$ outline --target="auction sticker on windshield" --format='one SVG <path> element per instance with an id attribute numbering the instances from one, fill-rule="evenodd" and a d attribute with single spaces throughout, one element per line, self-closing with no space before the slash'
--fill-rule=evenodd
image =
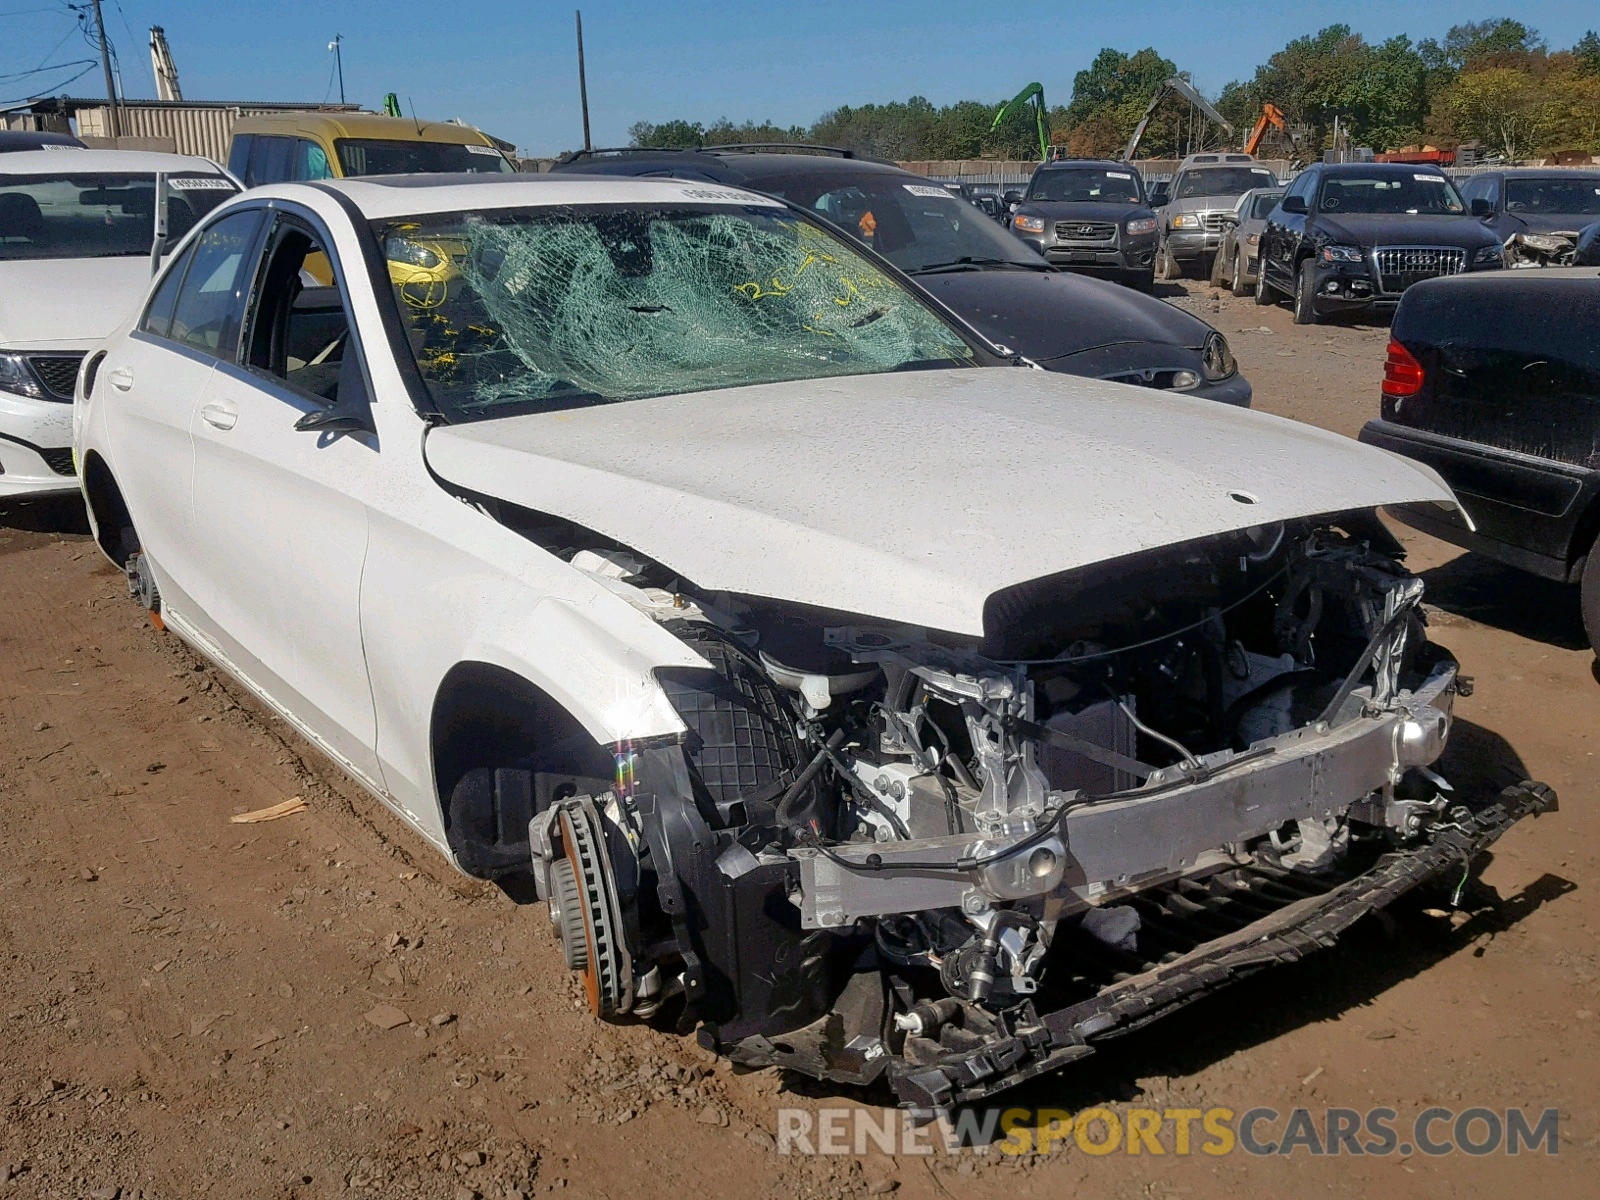
<path id="1" fill-rule="evenodd" d="M 903 184 L 904 189 L 914 195 L 921 197 L 935 197 L 956 198 L 949 190 L 939 186 L 916 184 Z"/>
<path id="2" fill-rule="evenodd" d="M 1106 171 L 1104 175 L 1108 178 L 1112 178 L 1125 180 L 1133 178 L 1131 174 L 1126 172 L 1112 171 Z"/>
<path id="3" fill-rule="evenodd" d="M 1413 174 L 1413 180 L 1419 182 L 1428 182 L 1442 184 L 1446 182 L 1445 177 L 1441 175 L 1429 174 Z"/>
<path id="4" fill-rule="evenodd" d="M 235 185 L 229 180 L 219 177 L 174 177 L 168 179 L 169 186 L 181 190 L 236 190 Z"/>
<path id="5" fill-rule="evenodd" d="M 464 147 L 467 152 L 481 155 L 496 156 L 500 156 L 500 151 L 493 147 L 473 144 L 465 144 Z"/>
<path id="6" fill-rule="evenodd" d="M 719 202 L 728 202 L 749 205 L 758 205 L 783 208 L 782 202 L 771 198 L 748 192 L 696 187 L 698 188 L 684 188 L 681 193 L 684 199 Z"/>

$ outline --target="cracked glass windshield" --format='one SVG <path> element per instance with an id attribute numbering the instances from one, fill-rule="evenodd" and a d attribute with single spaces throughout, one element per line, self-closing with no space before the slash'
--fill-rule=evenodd
<path id="1" fill-rule="evenodd" d="M 974 364 L 976 351 L 925 303 L 833 234 L 776 207 L 566 206 L 420 216 L 375 224 L 413 352 L 435 405 L 451 420 L 470 420 L 749 384 Z"/>

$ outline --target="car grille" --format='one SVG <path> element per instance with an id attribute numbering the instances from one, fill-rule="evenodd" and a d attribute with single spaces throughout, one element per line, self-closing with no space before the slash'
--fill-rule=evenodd
<path id="1" fill-rule="evenodd" d="M 70 447 L 60 449 L 43 449 L 38 452 L 52 472 L 59 475 L 70 476 L 74 474 L 73 452 Z"/>
<path id="2" fill-rule="evenodd" d="M 1055 224 L 1055 235 L 1058 240 L 1071 241 L 1111 241 L 1117 233 L 1117 224 L 1109 222 L 1072 221 L 1062 221 Z"/>
<path id="3" fill-rule="evenodd" d="M 1378 247 L 1374 252 L 1382 292 L 1393 295 L 1401 293 L 1412 284 L 1421 280 L 1460 273 L 1464 269 L 1466 254 L 1464 249 L 1448 247 Z"/>
<path id="4" fill-rule="evenodd" d="M 1205 230 L 1209 232 L 1221 232 L 1225 226 L 1224 218 L 1230 210 L 1204 211 L 1201 215 L 1202 223 Z"/>
<path id="5" fill-rule="evenodd" d="M 28 362 L 51 398 L 64 401 L 72 401 L 74 394 L 77 374 L 84 355 L 80 354 L 42 355 L 29 356 Z"/>

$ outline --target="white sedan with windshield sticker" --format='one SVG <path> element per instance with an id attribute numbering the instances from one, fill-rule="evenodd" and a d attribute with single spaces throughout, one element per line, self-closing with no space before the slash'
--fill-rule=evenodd
<path id="1" fill-rule="evenodd" d="M 1456 503 L 1431 470 L 1292 422 L 1174 395 L 1040 371 L 997 353 L 890 264 L 805 211 L 733 188 L 567 176 L 476 181 L 416 177 L 260 188 L 213 212 L 173 258 L 139 311 L 85 363 L 76 444 L 96 539 L 158 621 L 241 681 L 471 876 L 532 882 L 596 1015 L 699 1025 L 702 1042 L 745 1064 L 777 1064 L 935 1109 L 977 1098 L 1091 1052 L 1096 1040 L 1277 958 L 1293 959 L 1409 888 L 1444 875 L 1553 796 L 1531 782 L 1488 799 L 1449 792 L 1432 768 L 1449 735 L 1457 664 L 1424 634 L 1420 594 L 1375 506 Z"/>
<path id="2" fill-rule="evenodd" d="M 218 165 L 206 159 L 164 154 L 67 148 L 0 154 L 0 498 L 76 489 L 71 447 L 71 404 L 78 369 L 86 351 L 103 339 L 141 301 L 149 285 L 156 228 L 158 176 L 165 181 L 169 241 L 176 243 L 204 214 L 241 189 Z"/>

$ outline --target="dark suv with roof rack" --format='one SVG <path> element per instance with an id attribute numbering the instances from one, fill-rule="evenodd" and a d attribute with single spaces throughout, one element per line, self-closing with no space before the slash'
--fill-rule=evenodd
<path id="1" fill-rule="evenodd" d="M 744 145 L 683 150 L 638 149 L 589 151 L 563 157 L 552 169 L 558 172 L 679 178 L 743 187 L 775 197 L 819 215 L 878 252 L 959 317 L 994 342 L 1050 370 L 1178 392 L 1241 406 L 1250 404 L 1251 388 L 1237 368 L 1224 336 L 1197 317 L 1150 297 L 1106 281 L 1060 271 L 943 185 L 885 162 L 826 147 L 779 145 Z"/>
<path id="2" fill-rule="evenodd" d="M 1152 287 L 1159 221 L 1146 199 L 1142 178 L 1130 164 L 1107 161 L 1069 159 L 1046 162 L 1037 167 L 1009 224 L 1013 233 L 1043 254 L 1052 263 L 1069 269 L 1111 273 L 1121 281 L 1146 291 Z"/>

